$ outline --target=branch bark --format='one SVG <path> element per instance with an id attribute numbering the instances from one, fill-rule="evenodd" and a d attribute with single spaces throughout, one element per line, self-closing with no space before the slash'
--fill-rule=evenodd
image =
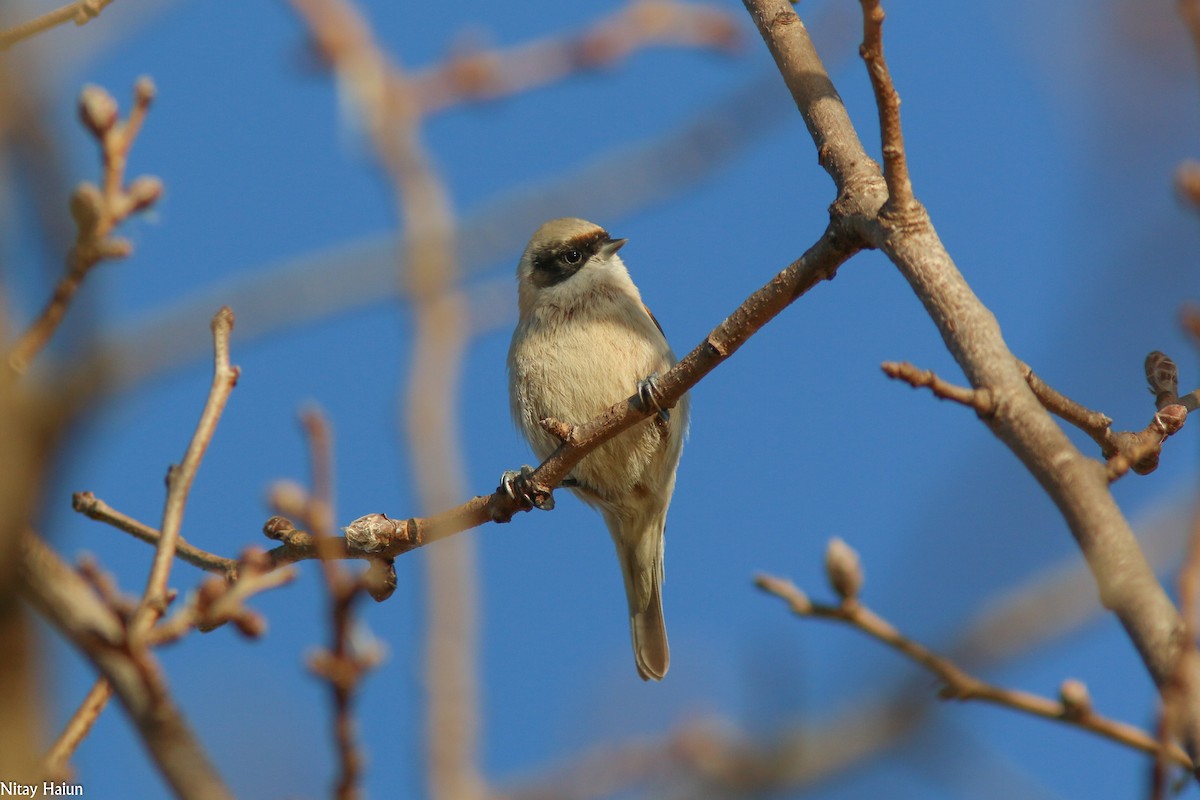
<path id="1" fill-rule="evenodd" d="M 225 800 L 232 797 L 170 694 L 161 670 L 151 654 L 145 650 L 136 654 L 129 646 L 125 624 L 93 591 L 84 579 L 65 564 L 33 532 L 26 532 L 21 541 L 20 577 L 25 598 L 78 649 L 87 656 L 108 681 L 133 722 L 153 760 L 176 795 L 187 800 Z"/>
<path id="2" fill-rule="evenodd" d="M 744 0 L 812 132 L 823 165 L 831 174 L 840 194 L 834 215 L 854 209 L 854 229 L 863 237 L 857 244 L 882 250 L 910 284 L 973 388 L 989 391 L 995 408 L 983 422 L 1013 451 L 1057 505 L 1092 571 L 1103 605 L 1117 616 L 1160 689 L 1172 678 L 1178 660 L 1183 624 L 1176 610 L 1148 564 L 1128 524 L 1110 493 L 1105 465 L 1082 455 L 1039 403 L 1002 336 L 997 320 L 974 294 L 939 239 L 927 213 L 917 202 L 889 207 L 889 215 L 862 212 L 876 205 L 878 187 L 884 182 L 875 163 L 857 154 L 845 110 L 830 107 L 840 103 L 804 29 L 788 0 Z M 1183 742 L 1194 761 L 1200 753 L 1200 716 L 1193 696 L 1186 707 Z M 825 154 L 831 143 L 841 143 L 836 157 Z M 856 203 L 854 194 L 865 189 L 868 194 Z"/>

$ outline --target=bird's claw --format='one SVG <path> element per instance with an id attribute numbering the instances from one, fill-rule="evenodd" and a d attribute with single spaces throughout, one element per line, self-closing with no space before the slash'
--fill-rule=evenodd
<path id="1" fill-rule="evenodd" d="M 537 508 L 541 510 L 552 510 L 556 505 L 550 488 L 533 480 L 534 469 L 530 465 L 525 465 L 518 471 L 507 470 L 502 475 L 501 482 L 497 490 L 509 496 L 523 509 Z"/>
<path id="2" fill-rule="evenodd" d="M 655 372 L 637 384 L 637 394 L 644 410 L 657 412 L 660 419 L 665 422 L 670 420 L 669 409 L 663 408 L 661 401 L 662 394 L 657 384 L 658 376 Z"/>

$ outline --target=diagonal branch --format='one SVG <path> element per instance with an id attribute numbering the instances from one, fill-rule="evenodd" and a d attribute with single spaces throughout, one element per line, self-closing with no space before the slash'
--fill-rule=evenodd
<path id="1" fill-rule="evenodd" d="M 905 381 L 915 388 L 929 388 L 938 399 L 950 400 L 973 409 L 982 416 L 992 413 L 993 406 L 990 396 L 986 389 L 971 389 L 952 384 L 939 377 L 932 370 L 921 370 L 911 363 L 905 362 L 884 362 L 882 368 L 887 377 Z"/>
<path id="2" fill-rule="evenodd" d="M 22 537 L 20 567 L 23 596 L 81 652 L 87 656 L 107 680 L 129 715 L 155 763 L 176 795 L 187 800 L 224 800 L 231 795 L 172 698 L 160 667 L 147 650 L 136 653 L 128 646 L 124 621 L 96 595 L 84 579 L 69 567 L 35 534 L 29 531 Z"/>
<path id="3" fill-rule="evenodd" d="M 942 698 L 962 701 L 975 700 L 1000 706 L 1079 728 L 1152 756 L 1162 755 L 1174 763 L 1192 769 L 1192 760 L 1180 748 L 1172 746 L 1163 747 L 1156 738 L 1140 728 L 1099 715 L 1092 708 L 1085 689 L 1078 681 L 1064 681 L 1061 699 L 1054 700 L 1027 692 L 994 686 L 970 674 L 953 662 L 908 637 L 866 606 L 855 596 L 844 596 L 839 604 L 816 603 L 790 582 L 769 575 L 759 575 L 754 581 L 759 588 L 782 599 L 797 616 L 828 620 L 843 623 L 892 648 L 937 677 L 943 685 L 939 694 Z"/>
<path id="4" fill-rule="evenodd" d="M 81 26 L 98 16 L 113 0 L 73 0 L 73 1 L 26 22 L 11 27 L 0 32 L 0 53 L 17 43 L 69 22 Z"/>
<path id="5" fill-rule="evenodd" d="M 832 278 L 840 266 L 858 250 L 839 229 L 832 227 L 803 255 L 748 298 L 706 338 L 659 379 L 663 407 L 669 407 L 744 344 L 757 331 L 820 281 Z M 393 557 L 444 537 L 491 521 L 506 522 L 523 509 L 504 491 L 477 497 L 459 506 L 429 517 L 392 520 L 381 514 L 370 514 L 355 521 L 345 530 L 350 547 L 371 554 Z M 595 448 L 655 412 L 644 410 L 636 394 L 616 403 L 594 419 L 575 427 L 571 440 L 562 444 L 532 473 L 531 484 L 549 490 L 558 485 L 576 464 Z"/>
<path id="6" fill-rule="evenodd" d="M 90 492 L 77 492 L 73 495 L 72 504 L 74 510 L 94 520 L 104 522 L 141 540 L 157 547 L 161 539 L 161 532 L 113 508 Z M 218 572 L 230 578 L 237 578 L 237 560 L 219 556 L 192 545 L 181 536 L 176 539 L 175 556 L 192 565 L 210 572 Z"/>
<path id="7" fill-rule="evenodd" d="M 841 107 L 802 24 L 787 0 L 744 0 L 811 130 L 823 165 L 831 172 L 840 195 L 833 215 L 847 214 L 863 246 L 880 248 L 908 281 L 973 388 L 987 387 L 995 403 L 995 412 L 982 420 L 1014 452 L 1059 508 L 1091 570 L 1104 606 L 1116 614 L 1157 685 L 1161 688 L 1175 675 L 1183 625 L 1177 611 L 1150 567 L 1130 527 L 1110 494 L 1108 469 L 1078 451 L 1034 396 L 1003 338 L 995 316 L 977 298 L 943 246 L 925 210 L 917 202 L 908 207 L 890 206 L 887 216 L 870 211 L 882 206 L 878 185 L 883 182 L 876 166 L 867 159 L 826 158 L 826 149 L 834 140 L 853 153 L 861 149 L 848 130 L 844 108 L 830 110 L 831 104 Z M 1190 755 L 1200 755 L 1200 708 L 1194 695 L 1186 705 L 1182 739 Z"/>
<path id="8" fill-rule="evenodd" d="M 190 489 L 228 399 L 238 379 L 239 370 L 229 362 L 229 339 L 234 321 L 233 312 L 226 307 L 219 310 L 212 322 L 214 349 L 214 373 L 211 388 L 195 432 L 180 464 L 172 466 L 168 473 L 168 489 L 156 551 L 142 601 L 130 625 L 131 636 L 135 643 L 146 634 L 167 606 L 167 582 L 175 554 Z"/>

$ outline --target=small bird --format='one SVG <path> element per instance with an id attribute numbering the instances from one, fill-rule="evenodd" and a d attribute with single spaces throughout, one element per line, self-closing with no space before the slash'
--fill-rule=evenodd
<path id="1" fill-rule="evenodd" d="M 561 443 L 539 424 L 547 417 L 571 424 L 585 423 L 616 402 L 637 393 L 645 405 L 660 411 L 586 455 L 562 484 L 602 514 L 613 541 L 624 578 L 635 661 L 641 678 L 661 680 L 669 668 L 669 651 L 662 609 L 664 528 L 688 421 L 688 399 L 685 394 L 670 412 L 659 408 L 654 380 L 677 362 L 657 321 L 647 309 L 618 252 L 628 240 L 612 238 L 602 227 L 579 218 L 562 218 L 545 222 L 533 235 L 517 267 L 519 317 L 508 355 L 511 410 L 515 421 L 539 459 L 545 460 Z M 514 473 L 506 473 L 505 486 L 512 490 Z"/>

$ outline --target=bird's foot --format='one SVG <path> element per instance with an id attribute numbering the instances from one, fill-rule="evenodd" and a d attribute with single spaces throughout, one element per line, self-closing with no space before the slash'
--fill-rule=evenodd
<path id="1" fill-rule="evenodd" d="M 649 411 L 656 411 L 660 419 L 664 422 L 669 421 L 669 409 L 663 408 L 661 400 L 662 393 L 658 386 L 658 376 L 655 372 L 637 384 L 637 394 L 644 410 Z"/>
<path id="2" fill-rule="evenodd" d="M 519 471 L 506 470 L 502 475 L 501 482 L 497 489 L 510 497 L 525 511 L 535 507 L 541 510 L 553 510 L 555 502 L 550 488 L 533 480 L 534 469 L 528 465 L 523 465 Z"/>

